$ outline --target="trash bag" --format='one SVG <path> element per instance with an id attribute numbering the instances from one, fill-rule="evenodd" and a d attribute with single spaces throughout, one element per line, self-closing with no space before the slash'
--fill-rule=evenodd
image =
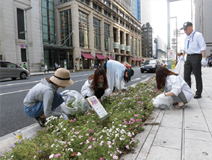
<path id="1" fill-rule="evenodd" d="M 172 107 L 173 105 L 173 98 L 170 96 L 165 96 L 163 92 L 162 94 L 161 94 L 156 97 L 152 99 L 153 104 L 156 108 L 163 109 L 168 109 Z"/>
<path id="2" fill-rule="evenodd" d="M 84 98 L 80 93 L 74 90 L 66 90 L 60 93 L 64 100 L 64 102 L 60 105 L 62 110 L 63 110 L 65 114 L 70 115 L 75 115 L 77 113 L 82 114 L 88 110 L 91 110 L 91 108 L 87 101 Z"/>
<path id="3" fill-rule="evenodd" d="M 175 69 L 175 73 L 176 73 L 183 78 L 184 78 L 184 66 L 185 62 L 183 61 L 179 61 L 176 66 Z"/>

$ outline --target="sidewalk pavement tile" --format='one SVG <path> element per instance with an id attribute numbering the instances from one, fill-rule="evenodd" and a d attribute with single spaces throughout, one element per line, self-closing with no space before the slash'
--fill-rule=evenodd
<path id="1" fill-rule="evenodd" d="M 201 123 L 205 123 L 205 120 L 202 114 L 200 113 L 190 112 L 189 114 L 188 112 L 184 114 L 184 118 L 185 122 L 192 122 Z"/>
<path id="2" fill-rule="evenodd" d="M 212 135 L 212 118 L 207 118 L 206 121 L 210 130 L 210 131 Z"/>
<path id="3" fill-rule="evenodd" d="M 161 147 L 157 146 L 153 146 L 151 149 L 149 156 L 148 155 L 147 160 L 180 160 L 181 158 L 181 151 L 180 149 L 166 148 Z"/>
<path id="4" fill-rule="evenodd" d="M 202 123 L 190 122 L 185 122 L 185 129 L 188 130 L 195 130 L 204 131 L 208 131 L 208 127 L 206 123 Z"/>
<path id="5" fill-rule="evenodd" d="M 198 140 L 190 139 L 185 139 L 185 160 L 212 160 L 212 143 L 210 140 L 210 142 Z"/>
<path id="6" fill-rule="evenodd" d="M 211 109 L 207 109 L 203 108 L 202 110 L 203 114 L 206 118 L 211 118 L 212 116 L 212 107 Z M 212 104 L 211 103 L 211 105 L 212 105 Z"/>
<path id="7" fill-rule="evenodd" d="M 159 146 L 168 148 L 177 149 L 181 149 L 181 141 L 182 135 L 181 137 L 182 131 L 183 130 L 176 128 L 164 127 L 160 127 L 157 134 L 153 144 L 155 146 Z"/>
<path id="8" fill-rule="evenodd" d="M 212 138 L 210 132 L 201 131 L 193 130 L 185 130 L 185 138 L 188 139 L 193 139 L 205 141 L 212 142 Z M 211 149 L 212 151 L 212 148 Z"/>

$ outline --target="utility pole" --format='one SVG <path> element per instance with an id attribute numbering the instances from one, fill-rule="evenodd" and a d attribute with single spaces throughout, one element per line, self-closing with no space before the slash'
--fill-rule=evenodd
<path id="1" fill-rule="evenodd" d="M 32 9 L 32 7 L 27 7 L 29 8 L 25 8 L 24 11 L 24 24 L 25 34 L 26 48 L 26 52 L 27 64 L 28 70 L 30 73 L 30 68 L 29 53 L 28 39 L 27 28 L 27 15 L 26 14 L 28 10 Z"/>

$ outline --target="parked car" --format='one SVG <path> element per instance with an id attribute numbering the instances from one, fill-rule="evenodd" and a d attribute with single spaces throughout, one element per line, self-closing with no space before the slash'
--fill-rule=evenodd
<path id="1" fill-rule="evenodd" d="M 144 62 L 145 63 L 141 65 L 140 69 L 141 73 L 144 73 L 144 71 L 148 71 L 146 72 L 151 71 L 156 72 L 157 68 L 161 67 L 162 65 L 162 63 L 157 59 L 150 59 L 152 60 L 147 60 Z"/>
<path id="2" fill-rule="evenodd" d="M 0 79 L 5 78 L 12 78 L 10 79 L 14 80 L 18 77 L 20 77 L 22 79 L 26 79 L 26 77 L 28 77 L 30 75 L 28 70 L 25 69 L 13 63 L 6 61 L 0 61 Z"/>

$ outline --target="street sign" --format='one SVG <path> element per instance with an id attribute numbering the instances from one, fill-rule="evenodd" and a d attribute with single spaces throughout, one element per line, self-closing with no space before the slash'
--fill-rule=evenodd
<path id="1" fill-rule="evenodd" d="M 20 46 L 21 48 L 25 48 L 25 44 L 23 43 L 21 43 Z"/>

